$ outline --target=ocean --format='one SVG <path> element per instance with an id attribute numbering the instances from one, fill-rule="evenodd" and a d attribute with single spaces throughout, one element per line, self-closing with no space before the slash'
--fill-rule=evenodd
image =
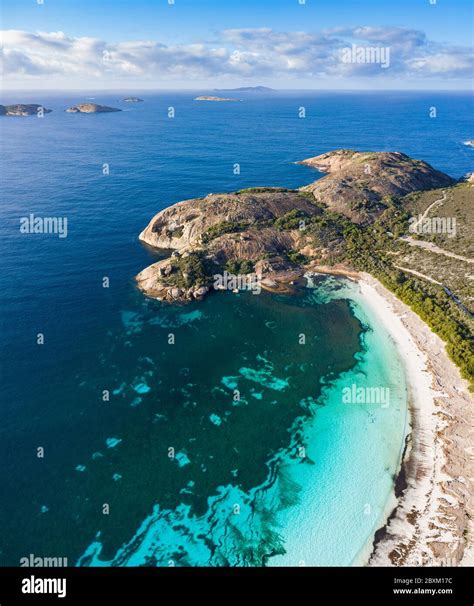
<path id="1" fill-rule="evenodd" d="M 254 186 L 300 187 L 322 175 L 295 162 L 339 147 L 367 151 L 402 151 L 458 178 L 472 169 L 472 150 L 462 144 L 472 137 L 472 97 L 465 93 L 297 92 L 245 97 L 242 103 L 199 103 L 192 100 L 199 92 L 136 92 L 145 102 L 129 104 L 120 101 L 127 93 L 7 93 L 1 103 L 40 103 L 54 111 L 43 118 L 1 118 L 2 170 L 1 240 L 2 400 L 0 415 L 0 479 L 2 487 L 0 565 L 18 565 L 22 556 L 67 557 L 70 565 L 245 565 L 353 565 L 384 520 L 407 431 L 407 396 L 402 363 L 388 335 L 369 312 L 355 285 L 343 279 L 317 279 L 292 296 L 219 293 L 200 303 L 174 307 L 147 299 L 135 287 L 134 276 L 159 256 L 138 241 L 138 235 L 157 211 L 181 200 Z M 341 403 L 342 389 L 353 384 L 390 386 L 389 407 Z M 21 233 L 21 218 L 30 216 L 67 218 L 67 235 Z M 122 113 L 85 115 L 64 113 L 64 108 L 93 98 L 93 102 L 124 108 Z M 428 117 L 431 108 L 436 107 L 437 118 Z"/>

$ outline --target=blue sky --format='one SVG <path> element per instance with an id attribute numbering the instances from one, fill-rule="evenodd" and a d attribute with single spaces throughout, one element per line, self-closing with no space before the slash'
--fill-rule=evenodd
<path id="1" fill-rule="evenodd" d="M 35 0 L 3 0 L 2 30 L 7 30 L 4 36 L 5 87 L 10 88 L 193 88 L 263 84 L 280 88 L 377 88 L 469 89 L 472 70 L 473 4 L 471 0 L 407 0 L 308 0 L 302 5 L 299 0 L 176 0 L 173 6 L 165 0 L 46 0 L 41 5 Z M 389 48 L 390 60 L 385 69 L 373 61 L 341 61 L 344 50 L 353 44 L 363 48 Z"/>

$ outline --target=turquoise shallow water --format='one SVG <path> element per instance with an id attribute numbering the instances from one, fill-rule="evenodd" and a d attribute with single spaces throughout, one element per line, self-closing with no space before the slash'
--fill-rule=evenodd
<path id="1" fill-rule="evenodd" d="M 401 457 L 407 423 L 407 394 L 402 365 L 393 343 L 383 327 L 367 309 L 356 285 L 342 279 L 326 278 L 310 284 L 312 289 L 301 296 L 300 305 L 314 307 L 320 314 L 337 301 L 349 302 L 353 313 L 364 329 L 360 334 L 361 351 L 355 355 L 355 366 L 335 378 L 314 376 L 314 384 L 306 383 L 306 396 L 299 401 L 300 412 L 288 429 L 288 442 L 267 459 L 267 476 L 262 483 L 246 490 L 239 480 L 241 468 L 230 471 L 233 478 L 229 483 L 219 486 L 207 500 L 207 510 L 199 516 L 190 503 L 183 502 L 174 509 L 163 509 L 157 504 L 129 540 L 109 559 L 104 558 L 100 533 L 78 561 L 80 565 L 183 565 L 269 565 L 274 566 L 349 565 L 355 563 L 364 546 L 372 540 L 374 532 L 383 522 Z M 283 399 L 275 399 L 271 404 L 277 408 L 298 396 L 287 391 L 293 379 L 275 376 L 273 363 L 261 354 L 255 357 L 262 363 L 259 370 L 241 367 L 235 376 L 222 378 L 221 383 L 232 390 L 242 385 L 242 378 L 259 386 L 258 391 L 250 390 L 250 395 L 261 401 L 268 392 L 286 393 Z M 389 390 L 389 398 L 382 403 L 359 404 L 342 402 L 343 388 L 355 384 L 361 387 L 382 387 Z M 223 422 L 232 422 L 231 408 L 227 402 L 226 410 L 211 414 L 208 420 L 220 430 Z M 179 454 L 178 466 L 189 466 L 194 456 L 189 452 Z M 271 418 L 267 427 L 262 428 L 261 440 L 275 429 Z M 183 491 L 193 495 L 196 483 L 191 479 Z M 252 402 L 242 399 L 237 406 L 253 406 Z M 265 355 L 271 358 L 278 352 L 267 350 Z M 336 322 L 343 318 L 333 317 L 329 321 Z"/>
<path id="2" fill-rule="evenodd" d="M 355 316 L 364 324 L 365 330 L 361 337 L 363 348 L 357 356 L 357 365 L 324 387 L 320 400 L 324 404 L 306 424 L 305 431 L 308 447 L 307 452 L 315 466 L 289 466 L 286 470 L 291 480 L 304 487 L 300 494 L 301 506 L 296 510 L 288 509 L 278 514 L 278 521 L 285 530 L 287 554 L 272 559 L 271 565 L 340 565 L 361 564 L 369 552 L 374 533 L 384 522 L 389 511 L 395 478 L 399 470 L 408 421 L 407 390 L 403 364 L 391 338 L 361 295 L 356 284 L 330 277 L 315 287 L 313 299 L 318 302 L 346 298 L 350 301 Z M 382 402 L 361 404 L 343 402 L 344 389 L 353 385 L 362 388 L 377 388 L 381 386 L 389 390 L 389 397 Z"/>
<path id="3" fill-rule="evenodd" d="M 138 413 L 146 408 L 154 413 L 148 455 L 153 461 L 153 469 L 140 469 L 139 474 L 154 474 L 155 504 L 118 549 L 114 549 L 110 528 L 107 523 L 78 560 L 79 565 L 262 565 L 276 553 L 285 553 L 285 540 L 275 515 L 290 504 L 296 511 L 303 503 L 298 496 L 301 486 L 280 472 L 289 463 L 300 465 L 299 449 L 305 447 L 304 426 L 320 406 L 316 401 L 321 392 L 320 376 L 334 376 L 354 366 L 354 355 L 360 347 L 359 336 L 362 328 L 345 300 L 319 304 L 308 297 L 309 290 L 290 297 L 220 294 L 210 298 L 190 311 L 182 311 L 170 321 L 171 308 L 163 308 L 165 314 L 147 319 L 124 314 L 130 349 L 141 354 L 150 346 L 150 323 L 157 337 L 181 329 L 170 352 L 157 359 L 147 378 L 140 378 L 139 389 L 146 383 L 149 391 L 137 406 L 135 396 L 129 405 Z M 132 471 L 137 449 L 128 437 L 119 447 L 126 449 L 127 468 Z M 137 382 L 121 375 L 122 396 L 128 402 L 127 388 Z M 174 383 L 176 375 L 183 377 L 184 386 Z M 176 347 L 184 338 L 186 353 Z M 172 389 L 173 399 L 162 397 Z M 170 372 L 169 363 L 180 366 Z M 170 460 L 169 445 L 175 449 Z M 300 345 L 301 334 L 306 342 Z"/>

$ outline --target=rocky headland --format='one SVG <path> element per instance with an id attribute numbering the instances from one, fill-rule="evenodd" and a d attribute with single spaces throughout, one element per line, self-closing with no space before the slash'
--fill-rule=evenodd
<path id="1" fill-rule="evenodd" d="M 263 288 L 282 290 L 308 270 L 327 265 L 349 269 L 345 248 L 345 231 L 352 225 L 368 226 L 376 221 L 388 210 L 396 209 L 399 200 L 411 192 L 429 190 L 454 184 L 455 180 L 422 161 L 414 160 L 403 154 L 387 152 L 361 153 L 348 150 L 337 150 L 300 162 L 329 174 L 298 190 L 279 188 L 250 188 L 231 193 L 210 195 L 177 203 L 159 212 L 139 236 L 140 240 L 151 246 L 174 254 L 147 268 L 137 276 L 137 284 L 149 296 L 170 301 L 194 299 L 196 289 L 202 297 L 204 289 L 210 290 L 212 274 L 224 269 L 258 273 Z"/>

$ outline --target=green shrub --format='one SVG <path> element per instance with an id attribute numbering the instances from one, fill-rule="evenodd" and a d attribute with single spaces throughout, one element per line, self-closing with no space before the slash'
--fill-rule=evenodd
<path id="1" fill-rule="evenodd" d="M 280 231 L 287 230 L 295 229 L 299 229 L 303 220 L 307 223 L 309 219 L 309 215 L 303 211 L 298 209 L 293 209 L 275 220 L 274 223 L 274 227 Z"/>
<path id="2" fill-rule="evenodd" d="M 259 193 L 271 193 L 290 192 L 295 191 L 290 189 L 281 187 L 252 187 L 248 188 L 245 188 L 237 191 L 236 194 Z"/>
<path id="3" fill-rule="evenodd" d="M 249 227 L 249 224 L 247 223 L 232 221 L 223 221 L 210 227 L 207 231 L 202 234 L 201 239 L 204 244 L 208 243 L 214 239 L 222 235 L 229 233 L 237 233 L 243 231 Z"/>
<path id="4" fill-rule="evenodd" d="M 169 286 L 174 286 L 182 288 L 186 288 L 205 286 L 211 284 L 212 276 L 216 269 L 215 264 L 204 256 L 203 252 L 194 252 L 185 257 L 173 257 L 171 261 L 172 273 L 162 281 Z"/>
<path id="5" fill-rule="evenodd" d="M 296 264 L 297 265 L 303 265 L 309 262 L 310 258 L 305 255 L 297 251 L 291 250 L 286 253 L 286 255 L 289 261 Z"/>
<path id="6" fill-rule="evenodd" d="M 253 273 L 255 269 L 254 261 L 247 259 L 239 259 L 237 260 L 230 260 L 225 264 L 224 269 L 230 273 L 234 275 L 239 275 Z"/>

